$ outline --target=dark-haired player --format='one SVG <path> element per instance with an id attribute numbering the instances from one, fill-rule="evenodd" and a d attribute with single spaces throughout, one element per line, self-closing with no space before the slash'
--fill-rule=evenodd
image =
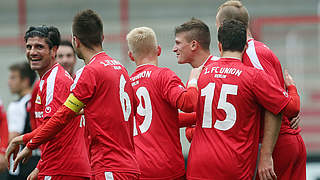
<path id="1" fill-rule="evenodd" d="M 10 154 L 17 152 L 20 143 L 27 143 L 40 128 L 48 121 L 67 98 L 69 94 L 70 86 L 72 85 L 73 81 L 68 72 L 64 70 L 62 66 L 57 63 L 55 59 L 56 53 L 60 43 L 60 34 L 57 28 L 53 27 L 41 26 L 39 27 L 30 27 L 25 35 L 26 49 L 26 55 L 30 65 L 31 69 L 36 70 L 40 77 L 39 89 L 37 95 L 35 103 L 35 118 L 40 127 L 33 132 L 14 138 L 8 147 L 6 156 L 9 157 Z M 30 174 L 29 178 L 34 179 L 38 176 L 38 179 L 89 179 L 90 175 L 90 168 L 84 138 L 84 129 L 79 127 L 80 119 L 77 118 L 69 124 L 58 134 L 51 135 L 48 142 L 44 143 L 40 148 L 42 152 L 41 158 L 36 169 Z"/>
<path id="2" fill-rule="evenodd" d="M 84 60 L 86 65 L 78 71 L 74 83 L 71 87 L 71 92 L 64 104 L 27 145 L 27 146 L 18 156 L 15 162 L 16 164 L 22 159 L 30 154 L 33 149 L 60 131 L 66 126 L 74 123 L 73 119 L 83 107 L 86 120 L 86 124 L 91 138 L 91 143 L 89 148 L 90 160 L 92 172 L 92 179 L 138 179 L 140 173 L 134 152 L 133 133 L 133 120 L 135 107 L 134 104 L 134 94 L 127 71 L 120 63 L 108 56 L 106 52 L 102 50 L 103 32 L 103 26 L 102 21 L 98 14 L 89 9 L 82 11 L 75 16 L 73 20 L 72 30 L 73 34 L 73 46 L 78 57 Z"/>

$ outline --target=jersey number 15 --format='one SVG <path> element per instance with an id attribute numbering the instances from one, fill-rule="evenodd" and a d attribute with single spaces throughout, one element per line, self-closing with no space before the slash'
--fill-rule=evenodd
<path id="1" fill-rule="evenodd" d="M 234 125 L 236 121 L 236 110 L 233 104 L 227 102 L 227 96 L 228 94 L 233 95 L 237 95 L 238 85 L 222 84 L 221 91 L 219 99 L 217 107 L 217 109 L 221 109 L 225 111 L 226 115 L 226 116 L 225 120 L 218 120 L 218 119 L 215 121 L 214 128 L 225 131 L 231 129 Z M 203 119 L 202 128 L 212 128 L 212 106 L 214 97 L 215 83 L 209 83 L 205 88 L 201 89 L 201 96 L 205 96 L 203 115 Z"/>

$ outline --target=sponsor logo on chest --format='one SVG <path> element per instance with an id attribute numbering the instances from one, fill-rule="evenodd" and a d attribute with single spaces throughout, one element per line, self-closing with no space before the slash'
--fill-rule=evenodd
<path id="1" fill-rule="evenodd" d="M 43 118 L 43 111 L 39 111 L 37 112 L 36 110 L 35 114 L 35 118 Z"/>

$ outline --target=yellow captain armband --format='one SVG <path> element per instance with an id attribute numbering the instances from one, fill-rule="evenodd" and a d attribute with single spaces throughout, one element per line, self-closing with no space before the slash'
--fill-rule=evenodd
<path id="1" fill-rule="evenodd" d="M 65 102 L 64 105 L 69 108 L 76 113 L 80 112 L 80 111 L 84 106 L 85 104 L 83 103 L 79 100 L 72 94 L 71 93 Z"/>

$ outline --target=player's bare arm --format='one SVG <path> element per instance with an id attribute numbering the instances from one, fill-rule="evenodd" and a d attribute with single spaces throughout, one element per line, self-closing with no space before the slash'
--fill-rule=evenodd
<path id="1" fill-rule="evenodd" d="M 280 129 L 281 123 L 281 114 L 275 115 L 268 111 L 266 111 L 265 114 L 264 128 L 264 132 L 261 149 L 261 153 L 259 161 L 258 168 L 259 178 L 262 180 L 272 179 L 276 179 L 277 177 L 274 171 L 272 155 L 274 147 L 276 143 Z"/>

